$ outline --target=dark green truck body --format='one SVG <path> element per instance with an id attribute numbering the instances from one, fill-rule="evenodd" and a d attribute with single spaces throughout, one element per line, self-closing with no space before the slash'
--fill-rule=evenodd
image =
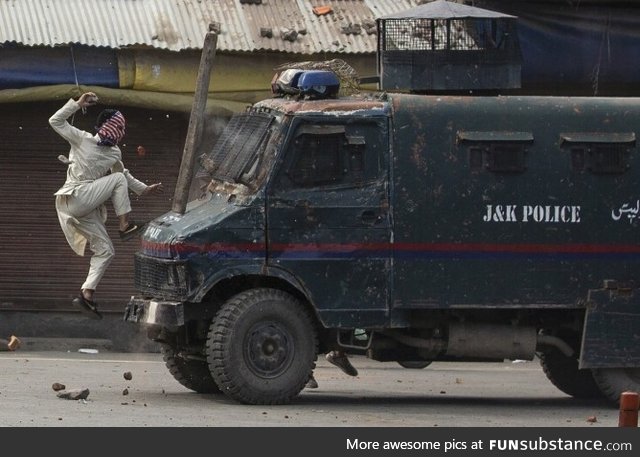
<path id="1" fill-rule="evenodd" d="M 279 403 L 290 401 L 304 386 L 317 354 L 338 347 L 382 361 L 480 360 L 531 359 L 538 354 L 551 381 L 568 394 L 579 397 L 605 395 L 615 401 L 621 392 L 640 385 L 640 299 L 637 288 L 640 269 L 640 163 L 635 136 L 640 124 L 640 99 L 605 98 L 424 96 L 395 94 L 324 100 L 270 99 L 258 104 L 228 127 L 219 146 L 210 155 L 214 163 L 206 195 L 190 204 L 185 214 L 168 213 L 149 224 L 136 257 L 136 294 L 127 307 L 125 319 L 148 327 L 152 338 L 162 342 L 167 365 L 178 381 L 197 391 L 220 391 L 246 403 Z M 286 321 L 293 306 L 304 314 L 296 324 Z M 231 343 L 248 347 L 233 356 L 224 345 Z M 261 343 L 260 355 L 249 346 Z M 277 311 L 260 314 L 265 305 Z"/>

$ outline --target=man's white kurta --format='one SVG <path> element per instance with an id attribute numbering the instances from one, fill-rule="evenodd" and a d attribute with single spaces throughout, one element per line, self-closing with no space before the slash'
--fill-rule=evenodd
<path id="1" fill-rule="evenodd" d="M 49 122 L 56 132 L 70 143 L 69 161 L 66 182 L 56 193 L 56 207 L 61 227 L 70 246 L 78 255 L 84 255 L 86 245 L 94 227 L 94 222 L 83 228 L 83 222 L 69 213 L 64 204 L 65 196 L 71 195 L 78 196 L 82 195 L 84 186 L 106 176 L 110 172 L 120 172 L 124 174 L 129 189 L 139 195 L 147 188 L 146 184 L 134 178 L 124 166 L 120 149 L 116 146 L 111 147 L 98 145 L 99 137 L 74 127 L 67 122 L 68 118 L 81 108 L 75 100 L 71 99 L 50 118 Z M 125 214 L 131 210 L 128 203 L 122 207 L 113 206 L 117 215 Z M 103 205 L 96 209 L 103 224 L 106 220 L 106 211 Z"/>

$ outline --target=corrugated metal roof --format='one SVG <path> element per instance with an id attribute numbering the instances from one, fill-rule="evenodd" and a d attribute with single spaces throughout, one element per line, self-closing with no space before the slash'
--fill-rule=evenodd
<path id="1" fill-rule="evenodd" d="M 376 51 L 376 37 L 369 28 L 370 22 L 379 17 L 409 9 L 419 4 L 418 0 L 263 0 L 261 4 L 243 4 L 237 0 L 0 0 L 0 43 L 15 43 L 28 46 L 54 46 L 74 43 L 92 46 L 115 48 L 146 46 L 174 51 L 189 49 L 200 49 L 209 24 L 214 22 L 220 24 L 221 32 L 218 38 L 218 50 L 223 51 L 250 52 L 263 50 L 307 54 L 330 52 L 353 53 L 372 53 Z M 319 17 L 313 13 L 313 6 L 330 6 L 333 12 Z M 273 37 L 261 36 L 261 29 L 270 29 Z M 295 40 L 288 40 L 282 37 L 288 28 L 290 38 L 297 33 Z"/>

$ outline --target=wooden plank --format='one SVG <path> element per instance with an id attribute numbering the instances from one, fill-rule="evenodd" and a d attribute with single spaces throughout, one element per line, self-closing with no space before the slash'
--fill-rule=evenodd
<path id="1" fill-rule="evenodd" d="M 184 214 L 188 201 L 190 184 L 192 180 L 196 161 L 196 149 L 199 143 L 202 131 L 202 127 L 208 94 L 210 77 L 217 44 L 217 33 L 210 31 L 205 37 L 196 85 L 185 145 L 184 145 L 182 162 L 180 168 L 173 200 L 172 210 L 177 213 Z"/>

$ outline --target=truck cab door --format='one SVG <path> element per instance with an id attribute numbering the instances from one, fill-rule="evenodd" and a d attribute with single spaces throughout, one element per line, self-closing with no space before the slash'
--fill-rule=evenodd
<path id="1" fill-rule="evenodd" d="M 389 245 L 391 234 L 388 187 L 388 121 L 387 117 L 347 118 L 335 116 L 330 119 L 323 117 L 294 118 L 284 148 L 281 160 L 267 191 L 267 254 L 269 266 L 282 268 L 297 278 L 326 325 L 332 327 L 382 326 L 388 317 L 389 291 L 391 274 Z"/>

